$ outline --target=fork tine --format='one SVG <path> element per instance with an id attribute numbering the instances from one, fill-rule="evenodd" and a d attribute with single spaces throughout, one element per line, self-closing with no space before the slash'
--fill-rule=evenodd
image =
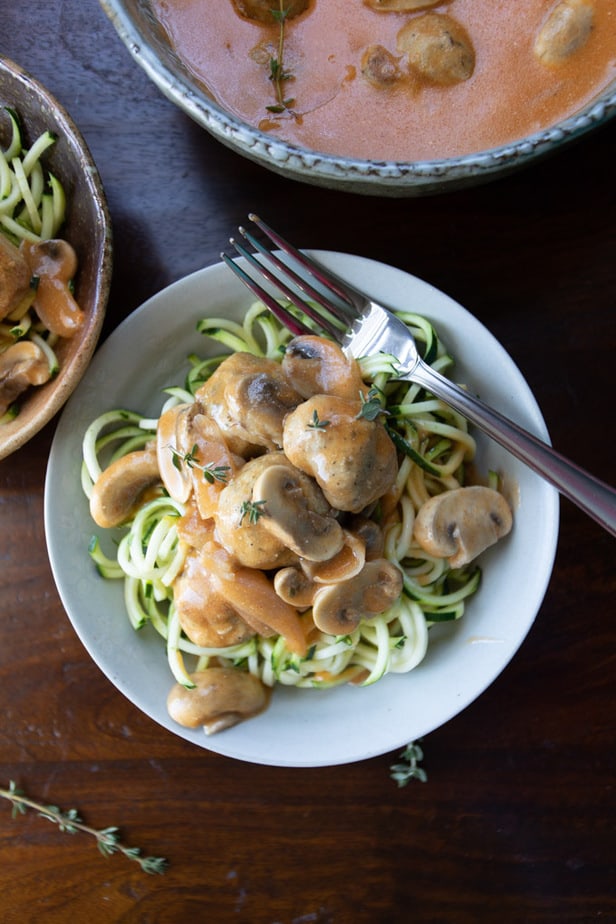
<path id="1" fill-rule="evenodd" d="M 349 324 L 356 320 L 360 312 L 353 298 L 355 291 L 352 286 L 340 279 L 330 271 L 326 269 L 300 251 L 273 229 L 255 213 L 249 213 L 248 217 L 277 247 L 292 258 L 301 266 L 313 275 L 315 279 L 329 291 L 334 293 L 342 304 L 341 309 L 332 310 L 329 305 L 325 305 L 335 316 L 341 310 L 344 316 L 344 321 Z M 269 254 L 269 251 L 259 248 L 261 252 Z M 315 297 L 312 293 L 310 297 Z M 321 302 L 318 297 L 317 301 Z"/>
<path id="2" fill-rule="evenodd" d="M 225 263 L 240 280 L 259 300 L 263 302 L 276 318 L 295 336 L 299 336 L 314 333 L 306 325 L 281 306 L 279 302 L 238 265 L 234 259 L 223 251 L 220 256 Z"/>
<path id="3" fill-rule="evenodd" d="M 317 311 L 307 302 L 298 296 L 296 292 L 287 285 L 284 279 L 274 273 L 262 262 L 256 259 L 254 254 L 248 250 L 234 238 L 230 238 L 230 242 L 240 255 L 244 257 L 255 270 L 269 282 L 281 291 L 284 296 L 335 339 L 341 339 L 344 333 L 345 328 L 339 329 L 326 317 Z M 296 278 L 295 274 L 289 271 L 285 264 L 269 252 L 266 248 L 262 248 L 255 244 L 258 251 L 271 258 L 281 273 L 288 274 L 293 282 Z M 252 236 L 247 234 L 244 229 L 240 227 L 240 231 L 252 244 Z M 321 297 L 324 309 L 330 310 L 327 301 Z"/>

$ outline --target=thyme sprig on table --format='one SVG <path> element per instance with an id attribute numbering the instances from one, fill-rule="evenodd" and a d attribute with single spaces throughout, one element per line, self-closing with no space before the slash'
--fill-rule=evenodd
<path id="1" fill-rule="evenodd" d="M 160 857 L 142 856 L 140 848 L 126 846 L 121 843 L 119 829 L 113 826 L 102 829 L 96 829 L 84 823 L 76 809 L 62 810 L 58 806 L 42 804 L 29 797 L 11 780 L 8 789 L 0 788 L 0 797 L 5 798 L 12 803 L 12 817 L 16 818 L 19 814 L 25 814 L 28 809 L 34 810 L 42 817 L 57 825 L 62 832 L 70 834 L 81 832 L 93 836 L 96 840 L 99 851 L 107 857 L 117 852 L 138 863 L 143 871 L 149 874 L 162 874 L 166 871 L 167 859 Z"/>
<path id="2" fill-rule="evenodd" d="M 287 17 L 293 4 L 292 3 L 285 5 L 285 0 L 279 0 L 278 8 L 270 11 L 279 27 L 277 56 L 273 56 L 269 60 L 270 74 L 269 79 L 273 82 L 276 96 L 276 103 L 266 106 L 267 111 L 274 113 L 281 113 L 286 110 L 290 110 L 296 99 L 284 96 L 284 83 L 294 79 L 293 74 L 286 70 L 284 62 L 285 34 L 285 26 Z"/>
<path id="3" fill-rule="evenodd" d="M 416 742 L 411 742 L 407 746 L 399 755 L 404 761 L 390 765 L 390 773 L 391 777 L 397 784 L 399 788 L 404 787 L 413 779 L 423 782 L 427 782 L 427 775 L 425 770 L 418 765 L 424 756 L 422 747 Z"/>

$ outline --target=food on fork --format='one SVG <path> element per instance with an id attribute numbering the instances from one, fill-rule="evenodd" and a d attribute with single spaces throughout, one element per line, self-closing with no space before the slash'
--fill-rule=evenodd
<path id="1" fill-rule="evenodd" d="M 116 553 L 108 555 L 97 538 L 91 545 L 90 554 L 104 578 L 123 580 L 128 618 L 136 629 L 148 622 L 164 638 L 174 683 L 166 706 L 174 721 L 212 734 L 260 713 L 277 684 L 306 688 L 372 684 L 386 674 L 410 672 L 426 655 L 430 625 L 460 618 L 481 577 L 475 560 L 457 566 L 448 547 L 429 551 L 413 531 L 420 512 L 430 498 L 451 494 L 475 504 L 468 479 L 475 446 L 463 419 L 417 386 L 397 382 L 387 356 L 348 359 L 336 343 L 315 335 L 292 337 L 260 303 L 254 303 L 241 326 L 217 317 L 200 322 L 201 332 L 233 350 L 201 361 L 193 355 L 184 388 L 171 387 L 159 415 L 151 419 L 126 411 L 110 411 L 91 423 L 85 436 L 82 481 L 95 522 L 103 528 L 118 526 Z M 452 363 L 428 321 L 408 313 L 403 317 L 439 369 Z M 480 508 L 488 519 L 501 501 L 496 473 L 482 489 L 493 502 Z"/>

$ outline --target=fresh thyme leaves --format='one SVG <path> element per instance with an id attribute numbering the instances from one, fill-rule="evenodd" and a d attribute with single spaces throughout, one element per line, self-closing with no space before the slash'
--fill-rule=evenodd
<path id="1" fill-rule="evenodd" d="M 316 408 L 313 412 L 312 420 L 307 426 L 308 428 L 313 429 L 324 429 L 331 424 L 329 420 L 320 420 Z"/>
<path id="2" fill-rule="evenodd" d="M 167 866 L 167 859 L 159 857 L 142 856 L 139 848 L 127 847 L 121 843 L 118 827 L 110 827 L 97 829 L 85 824 L 75 808 L 64 811 L 57 806 L 41 804 L 26 796 L 24 792 L 17 787 L 14 781 L 10 781 L 8 789 L 0 788 L 0 796 L 12 802 L 12 817 L 16 818 L 19 814 L 25 814 L 29 808 L 34 810 L 42 817 L 57 825 L 62 832 L 72 834 L 79 832 L 89 834 L 95 838 L 100 852 L 106 857 L 116 852 L 122 853 L 127 858 L 138 862 L 142 870 L 149 874 L 163 874 Z"/>
<path id="3" fill-rule="evenodd" d="M 397 784 L 400 789 L 405 786 L 413 779 L 423 782 L 427 782 L 427 775 L 424 769 L 418 766 L 419 761 L 423 760 L 424 755 L 421 746 L 416 742 L 411 742 L 399 755 L 404 762 L 396 763 L 390 766 L 390 773 L 391 777 Z"/>
<path id="4" fill-rule="evenodd" d="M 369 389 L 367 397 L 360 393 L 361 407 L 356 418 L 363 418 L 369 421 L 374 421 L 381 414 L 386 415 L 389 413 L 383 405 L 380 391 L 374 385 Z"/>
<path id="5" fill-rule="evenodd" d="M 271 14 L 279 26 L 278 45 L 277 56 L 269 59 L 270 75 L 269 79 L 273 82 L 276 96 L 276 103 L 266 107 L 267 111 L 278 114 L 291 109 L 295 101 L 294 98 L 285 98 L 284 91 L 284 83 L 294 79 L 293 75 L 285 69 L 284 60 L 285 34 L 285 24 L 292 5 L 284 0 L 279 0 L 278 9 L 271 9 Z"/>
<path id="6" fill-rule="evenodd" d="M 267 502 L 264 500 L 260 500 L 258 501 L 243 501 L 240 508 L 240 526 L 242 523 L 245 516 L 247 516 L 250 524 L 253 525 L 257 523 L 261 515 L 264 513 L 263 506 Z"/>
<path id="7" fill-rule="evenodd" d="M 180 471 L 182 464 L 186 464 L 190 468 L 194 468 L 201 471 L 205 480 L 211 484 L 217 481 L 225 483 L 228 478 L 228 474 L 230 466 L 223 465 L 217 466 L 210 463 L 204 465 L 198 464 L 196 455 L 198 447 L 195 443 L 191 450 L 183 454 L 177 451 L 174 447 L 170 446 L 170 450 L 173 456 L 173 465 Z"/>

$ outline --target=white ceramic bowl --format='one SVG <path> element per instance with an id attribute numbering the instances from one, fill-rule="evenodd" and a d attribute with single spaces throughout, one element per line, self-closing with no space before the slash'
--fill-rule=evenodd
<path id="1" fill-rule="evenodd" d="M 519 485 L 520 501 L 511 535 L 482 556 L 483 581 L 461 621 L 433 629 L 426 659 L 408 675 L 389 675 L 369 688 L 343 687 L 327 691 L 276 687 L 269 709 L 260 716 L 211 737 L 176 725 L 167 715 L 166 698 L 172 682 L 163 642 L 149 626 L 135 634 L 125 615 L 121 582 L 103 581 L 88 559 L 88 542 L 96 529 L 80 486 L 81 440 L 87 426 L 100 413 L 120 406 L 152 415 L 160 410 L 163 386 L 182 383 L 188 367 L 187 355 L 218 352 L 220 348 L 196 332 L 196 321 L 207 315 L 241 319 L 251 299 L 243 286 L 222 263 L 193 274 L 157 294 L 126 319 L 100 348 L 61 417 L 51 451 L 45 491 L 45 527 L 51 565 L 62 601 L 78 635 L 100 669 L 135 705 L 167 729 L 203 748 L 250 762 L 283 766 L 320 766 L 356 761 L 398 749 L 447 722 L 479 696 L 503 670 L 523 641 L 539 610 L 552 570 L 558 534 L 558 492 L 497 446 L 478 435 L 479 468 L 502 470 Z M 314 251 L 328 266 L 394 307 L 405 307 L 428 316 L 456 359 L 456 380 L 466 382 L 480 397 L 544 439 L 548 436 L 539 408 L 517 367 L 491 334 L 463 308 L 433 287 L 396 269 L 360 257 Z"/>
<path id="2" fill-rule="evenodd" d="M 219 106 L 195 77 L 181 62 L 171 47 L 163 29 L 153 14 L 148 0 L 98 0 L 133 58 L 166 96 L 222 143 L 272 171 L 302 182 L 364 194 L 401 197 L 422 195 L 450 190 L 494 178 L 525 166 L 604 123 L 616 113 L 616 82 L 575 115 L 553 126 L 506 145 L 464 156 L 412 162 L 355 159 L 319 153 L 288 144 L 250 126 Z"/>
<path id="3" fill-rule="evenodd" d="M 67 400 L 86 369 L 97 343 L 104 319 L 111 280 L 112 258 L 112 239 L 110 218 L 101 180 L 85 140 L 67 112 L 36 79 L 12 61 L 0 57 L 0 106 L 15 109 L 23 125 L 27 143 L 32 143 L 45 129 L 57 134 L 57 141 L 44 155 L 45 166 L 62 182 L 67 198 L 67 217 L 59 234 L 70 242 L 77 252 L 78 270 L 75 281 L 75 296 L 86 317 L 85 323 L 74 337 L 60 342 L 57 352 L 61 367 L 58 375 L 45 384 L 31 389 L 21 404 L 20 414 L 11 421 L 0 426 L 0 459 L 8 456 L 23 445 L 50 421 Z M 4 134 L 9 130 L 8 120 L 0 120 L 0 146 L 4 149 L 10 138 Z"/>

